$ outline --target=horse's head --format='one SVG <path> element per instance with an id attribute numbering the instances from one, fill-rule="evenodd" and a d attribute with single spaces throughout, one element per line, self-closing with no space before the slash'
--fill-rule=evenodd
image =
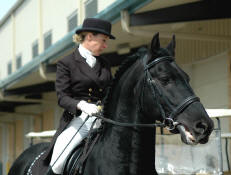
<path id="1" fill-rule="evenodd" d="M 150 120 L 152 117 L 151 111 L 160 114 L 159 120 L 163 121 L 170 128 L 171 132 L 176 133 L 180 132 L 183 143 L 184 142 L 187 144 L 207 143 L 214 126 L 213 121 L 209 117 L 205 109 L 201 103 L 198 97 L 196 97 L 189 83 L 189 77 L 182 69 L 178 67 L 175 61 L 175 36 L 173 36 L 172 40 L 166 48 L 161 48 L 159 40 L 159 34 L 157 34 L 152 38 L 151 48 L 147 55 L 146 54 L 143 62 L 145 74 L 144 83 L 145 92 L 144 92 L 143 96 L 147 96 L 144 98 L 149 100 L 143 100 L 143 106 L 145 114 Z M 157 106 L 157 109 L 153 109 L 153 106 Z"/>

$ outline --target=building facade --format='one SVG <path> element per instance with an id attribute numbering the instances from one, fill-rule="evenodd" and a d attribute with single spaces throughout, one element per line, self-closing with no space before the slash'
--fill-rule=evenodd
<path id="1" fill-rule="evenodd" d="M 109 47 L 104 54 L 109 57 L 114 70 L 128 54 L 130 54 L 142 46 L 149 46 L 152 36 L 159 31 L 162 45 L 166 45 L 170 40 L 174 33 L 176 36 L 176 53 L 177 63 L 188 73 L 191 78 L 191 84 L 195 92 L 200 98 L 206 108 L 230 108 L 231 102 L 230 90 L 231 30 L 231 21 L 228 16 L 217 20 L 215 16 L 205 19 L 200 19 L 200 15 L 197 20 L 191 20 L 187 19 L 183 21 L 179 18 L 171 21 L 155 22 L 143 24 L 135 24 L 138 20 L 134 14 L 138 14 L 142 15 L 146 12 L 152 11 L 154 15 L 158 15 L 159 10 L 166 10 L 166 17 L 170 18 L 170 7 L 178 7 L 180 10 L 180 6 L 201 3 L 195 0 L 177 0 L 173 1 L 151 0 L 73 0 L 60 1 L 50 0 L 18 0 L 6 15 L 0 22 L 0 100 L 0 171 L 2 167 L 2 174 L 5 175 L 16 158 L 21 152 L 30 146 L 30 140 L 24 136 L 31 131 L 37 132 L 56 129 L 58 125 L 62 110 L 57 104 L 57 100 L 54 87 L 55 75 L 55 65 L 57 61 L 72 51 L 76 47 L 72 40 L 72 36 L 77 28 L 79 28 L 85 17 L 95 17 L 105 19 L 112 22 L 112 33 L 117 37 L 116 41 L 109 42 Z M 223 132 L 230 132 L 230 124 L 229 119 L 224 119 L 221 122 Z M 224 169 L 227 170 L 226 161 L 224 157 Z"/>

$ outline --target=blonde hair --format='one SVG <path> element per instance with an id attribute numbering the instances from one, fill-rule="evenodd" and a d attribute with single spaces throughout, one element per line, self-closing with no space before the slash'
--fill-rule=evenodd
<path id="1" fill-rule="evenodd" d="M 85 38 L 88 33 L 92 33 L 94 35 L 100 34 L 98 32 L 90 31 L 84 31 L 78 34 L 75 34 L 71 37 L 73 37 L 73 42 L 75 42 L 77 44 L 82 43 L 85 39 Z"/>
<path id="2" fill-rule="evenodd" d="M 85 37 L 89 32 L 82 32 L 78 34 L 74 34 L 73 37 L 73 42 L 78 43 L 76 44 L 81 43 L 84 41 Z"/>

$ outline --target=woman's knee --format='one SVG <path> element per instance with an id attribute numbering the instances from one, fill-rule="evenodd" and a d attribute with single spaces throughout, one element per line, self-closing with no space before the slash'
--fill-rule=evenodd
<path id="1" fill-rule="evenodd" d="M 59 143 L 65 143 L 67 141 L 67 137 L 65 133 L 61 133 L 57 138 L 56 140 L 56 144 Z"/>

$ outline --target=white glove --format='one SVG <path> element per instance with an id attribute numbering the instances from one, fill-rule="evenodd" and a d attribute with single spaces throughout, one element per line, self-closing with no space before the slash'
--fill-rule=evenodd
<path id="1" fill-rule="evenodd" d="M 92 115 L 99 112 L 100 110 L 97 105 L 89 103 L 85 102 L 87 101 L 82 100 L 77 104 L 77 108 L 81 110 L 83 112 L 89 115 L 89 116 L 93 116 Z"/>

